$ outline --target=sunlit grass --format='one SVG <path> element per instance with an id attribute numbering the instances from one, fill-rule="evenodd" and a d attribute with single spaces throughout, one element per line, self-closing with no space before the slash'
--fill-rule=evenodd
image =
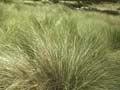
<path id="1" fill-rule="evenodd" d="M 35 6 L 30 6 L 19 4 L 8 4 L 6 5 L 1 3 L 0 6 L 0 66 L 0 90 L 119 90 L 120 73 L 119 70 L 120 66 L 119 57 L 119 52 L 113 52 L 115 48 L 115 50 L 119 50 L 120 41 L 119 37 L 120 37 L 120 28 L 119 24 L 120 24 L 119 16 L 113 17 L 115 16 L 108 15 L 92 12 L 81 12 L 70 10 L 70 9 L 60 5 L 44 5 L 33 7 Z"/>

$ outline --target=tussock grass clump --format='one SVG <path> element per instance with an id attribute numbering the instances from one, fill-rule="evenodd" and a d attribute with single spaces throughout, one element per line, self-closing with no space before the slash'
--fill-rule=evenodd
<path id="1" fill-rule="evenodd" d="M 19 10 L 14 4 L 11 9 L 9 4 L 8 6 L 4 7 L 3 12 L 1 16 L 3 20 L 0 23 L 0 90 L 119 90 L 119 83 L 118 83 L 120 79 L 119 74 L 119 67 L 116 66 L 116 61 L 119 61 L 119 57 L 114 61 L 109 50 L 112 46 L 110 44 L 112 39 L 108 36 L 114 34 L 108 30 L 114 30 L 117 26 L 115 25 L 111 26 L 111 23 L 114 18 L 120 18 L 116 17 L 109 16 L 102 14 L 93 13 L 79 12 L 72 11 L 66 8 L 59 5 L 56 9 L 54 5 L 49 6 L 33 7 L 26 6 L 22 7 L 20 5 Z M 102 17 L 109 18 L 110 22 Z M 117 68 L 117 74 L 114 72 Z M 1 8 L 3 8 L 3 4 Z M 117 66 L 119 66 L 118 62 Z"/>

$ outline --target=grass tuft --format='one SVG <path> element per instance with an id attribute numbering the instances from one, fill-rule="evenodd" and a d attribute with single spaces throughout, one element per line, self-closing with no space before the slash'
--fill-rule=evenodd
<path id="1" fill-rule="evenodd" d="M 118 45 L 120 41 L 119 26 L 120 21 L 118 15 L 117 17 L 98 13 L 91 12 L 81 12 L 73 11 L 65 7 L 60 5 L 56 5 L 36 6 L 36 7 L 25 5 L 20 5 L 18 10 L 15 4 L 8 5 L 1 3 L 0 6 L 0 12 L 2 13 L 0 16 L 0 90 L 119 90 L 120 73 L 119 70 L 119 53 L 115 53 L 113 49 L 119 49 Z"/>

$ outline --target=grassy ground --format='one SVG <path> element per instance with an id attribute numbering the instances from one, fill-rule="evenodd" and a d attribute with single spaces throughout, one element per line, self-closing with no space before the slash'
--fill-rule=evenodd
<path id="1" fill-rule="evenodd" d="M 118 10 L 116 9 L 120 8 L 120 3 L 111 3 L 105 2 L 107 3 L 94 4 L 91 6 L 98 8 L 103 9 L 114 10 Z"/>
<path id="2" fill-rule="evenodd" d="M 8 4 L 0 3 L 0 90 L 119 90 L 120 88 L 119 81 L 120 83 L 120 16 L 115 16 L 98 13 L 94 12 L 74 11 L 64 6 L 55 4 L 57 5 L 42 4 L 42 2 L 40 6 L 31 6 L 17 3 L 15 4 Z"/>

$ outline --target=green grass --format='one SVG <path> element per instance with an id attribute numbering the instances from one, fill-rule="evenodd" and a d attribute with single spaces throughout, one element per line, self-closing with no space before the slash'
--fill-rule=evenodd
<path id="1" fill-rule="evenodd" d="M 120 44 L 120 16 L 114 16 L 98 13 L 92 12 L 88 12 L 74 11 L 64 6 L 58 5 L 46 5 L 42 4 L 39 6 L 31 6 L 20 4 L 6 4 L 0 3 L 0 90 L 119 90 L 120 88 L 119 84 L 120 80 L 120 58 L 119 54 Z"/>
<path id="2" fill-rule="evenodd" d="M 99 8 L 100 9 L 104 9 L 113 10 L 117 10 L 119 8 L 120 4 L 120 3 L 111 3 L 105 2 L 107 3 L 94 4 L 90 5 L 93 7 Z"/>

